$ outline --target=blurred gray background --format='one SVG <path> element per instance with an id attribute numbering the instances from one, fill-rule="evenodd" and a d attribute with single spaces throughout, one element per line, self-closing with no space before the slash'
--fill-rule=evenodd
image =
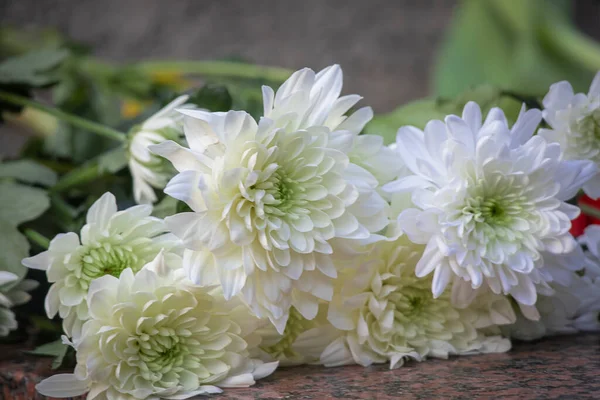
<path id="1" fill-rule="evenodd" d="M 163 0 L 0 0 L 0 24 L 21 27 L 54 27 L 74 39 L 92 46 L 98 56 L 117 61 L 164 58 L 193 59 L 217 59 L 236 57 L 258 64 L 280 66 L 296 69 L 306 66 L 318 69 L 333 63 L 340 63 L 345 73 L 345 93 L 358 93 L 379 112 L 389 111 L 402 103 L 428 94 L 429 81 L 436 51 L 450 22 L 457 0 Z M 573 0 L 575 12 L 579 24 L 585 32 L 600 39 L 600 0 Z"/>

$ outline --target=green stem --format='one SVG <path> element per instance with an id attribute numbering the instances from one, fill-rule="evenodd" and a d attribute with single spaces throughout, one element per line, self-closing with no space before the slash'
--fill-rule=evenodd
<path id="1" fill-rule="evenodd" d="M 8 102 L 16 105 L 30 107 L 47 113 L 63 121 L 96 134 L 119 141 L 125 141 L 126 135 L 123 133 L 101 124 L 64 112 L 58 109 L 18 95 L 0 90 L 0 100 Z"/>
<path id="2" fill-rule="evenodd" d="M 50 196 L 51 204 L 52 208 L 59 217 L 66 220 L 71 220 L 76 217 L 77 213 L 75 209 L 62 199 L 59 195 L 55 193 L 51 193 Z"/>
<path id="3" fill-rule="evenodd" d="M 268 67 L 234 62 L 220 61 L 148 61 L 139 63 L 132 65 L 137 69 L 146 73 L 170 73 L 193 74 L 226 78 L 262 79 L 275 82 L 283 82 L 291 75 L 293 71 L 283 68 L 277 67 Z"/>
<path id="4" fill-rule="evenodd" d="M 100 176 L 100 168 L 97 162 L 93 161 L 87 163 L 63 176 L 55 185 L 50 188 L 50 193 L 59 193 L 78 185 L 91 181 Z"/>
<path id="5" fill-rule="evenodd" d="M 579 208 L 581 209 L 582 213 L 588 216 L 600 219 L 600 210 L 584 203 L 579 203 Z"/>
<path id="6" fill-rule="evenodd" d="M 79 185 L 90 182 L 108 173 L 114 173 L 123 168 L 127 165 L 125 151 L 124 147 L 120 146 L 100 155 L 93 159 L 67 173 L 53 186 L 48 190 L 52 193 L 59 193 Z M 116 162 L 114 156 L 118 153 L 123 153 L 118 159 L 122 158 L 122 162 L 112 166 L 112 169 L 105 166 L 108 158 L 112 164 Z"/>
<path id="7" fill-rule="evenodd" d="M 25 236 L 31 241 L 39 246 L 44 249 L 48 249 L 50 244 L 50 240 L 38 232 L 32 229 L 26 229 L 24 232 Z"/>

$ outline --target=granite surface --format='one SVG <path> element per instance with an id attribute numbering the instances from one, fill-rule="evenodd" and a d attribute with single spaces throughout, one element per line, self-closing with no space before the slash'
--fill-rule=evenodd
<path id="1" fill-rule="evenodd" d="M 493 398 L 512 399 L 561 399 L 600 398 L 600 335 L 579 335 L 575 336 L 551 338 L 532 343 L 516 343 L 510 353 L 458 357 L 447 360 L 432 360 L 420 363 L 410 362 L 400 369 L 391 371 L 382 366 L 366 368 L 355 366 L 328 369 L 310 366 L 282 369 L 249 389 L 228 389 L 224 395 L 213 396 L 212 399 L 323 399 L 458 399 L 465 398 L 489 399 Z M 50 360 L 26 355 L 16 346 L 0 346 L 0 398 L 7 400 L 41 400 L 45 397 L 35 394 L 35 382 L 50 374 Z"/>

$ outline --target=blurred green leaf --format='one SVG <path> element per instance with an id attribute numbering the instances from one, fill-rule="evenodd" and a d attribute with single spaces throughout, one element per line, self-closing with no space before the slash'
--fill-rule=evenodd
<path id="1" fill-rule="evenodd" d="M 0 236 L 3 240 L 0 240 L 0 270 L 15 273 L 20 279 L 7 285 L 7 288 L 14 286 L 24 277 L 28 269 L 21 264 L 21 260 L 29 255 L 29 244 L 27 240 L 17 229 L 11 222 L 5 220 L 0 217 Z"/>
<path id="2" fill-rule="evenodd" d="M 89 65 L 84 57 L 77 57 L 73 56 L 66 60 L 61 69 L 60 82 L 54 87 L 53 98 L 56 105 L 63 111 L 97 122 L 113 127 L 118 126 L 121 120 L 119 101 L 116 93 L 112 90 L 109 82 L 112 75 L 108 75 L 100 68 L 91 70 L 85 66 Z M 115 144 L 112 140 L 73 126 L 62 123 L 55 134 L 46 138 L 43 146 L 45 153 L 55 157 L 71 159 L 77 163 L 86 161 L 112 148 Z"/>
<path id="3" fill-rule="evenodd" d="M 13 178 L 21 182 L 37 184 L 47 186 L 51 186 L 56 183 L 57 177 L 56 173 L 49 168 L 29 160 L 18 160 L 0 164 L 0 178 Z"/>
<path id="4" fill-rule="evenodd" d="M 179 201 L 169 196 L 165 196 L 161 201 L 154 205 L 152 215 L 158 218 L 164 219 L 166 217 L 176 214 L 178 210 L 178 205 Z"/>
<path id="5" fill-rule="evenodd" d="M 150 96 L 153 89 L 153 83 L 151 78 L 146 74 L 141 74 L 135 66 L 125 66 L 127 67 L 119 68 L 118 73 L 114 73 L 107 76 L 107 85 L 115 91 L 130 97 L 142 99 L 147 98 Z"/>
<path id="6" fill-rule="evenodd" d="M 440 105 L 438 99 L 423 99 L 406 104 L 387 114 L 375 115 L 374 117 L 365 128 L 365 133 L 370 134 L 376 134 L 384 137 L 384 143 L 389 144 L 395 142 L 396 134 L 399 128 L 403 126 L 414 126 L 423 129 L 429 120 L 436 119 L 443 119 L 446 114 L 440 109 Z"/>
<path id="7" fill-rule="evenodd" d="M 0 185 L 0 218 L 15 227 L 24 222 L 32 220 L 38 217 L 49 207 L 50 203 L 48 195 L 44 190 L 23 185 L 10 182 L 2 182 Z"/>
<path id="8" fill-rule="evenodd" d="M 52 364 L 52 370 L 59 368 L 62 364 L 65 357 L 70 347 L 62 342 L 60 339 L 56 341 L 44 344 L 30 351 L 26 351 L 27 354 L 42 356 L 47 356 L 54 357 Z"/>
<path id="9" fill-rule="evenodd" d="M 370 123 L 365 127 L 365 133 L 383 136 L 386 144 L 393 143 L 399 128 L 403 126 L 414 126 L 422 130 L 428 122 L 435 119 L 442 120 L 448 115 L 461 115 L 464 107 L 469 101 L 475 101 L 481 107 L 484 117 L 493 106 L 503 109 L 509 122 L 513 123 L 518 116 L 522 102 L 504 91 L 489 85 L 482 85 L 468 90 L 452 99 L 448 98 L 423 99 L 406 104 L 387 114 L 376 115 Z"/>
<path id="10" fill-rule="evenodd" d="M 568 80 L 579 90 L 586 89 L 596 69 L 600 69 L 600 47 L 593 49 L 588 44 L 577 53 L 571 49 L 578 48 L 583 39 L 580 34 L 570 35 L 576 31 L 566 11 L 571 3 L 565 0 L 463 0 L 458 8 L 447 38 L 440 52 L 434 78 L 435 91 L 437 95 L 452 97 L 472 86 L 487 83 L 503 89 L 517 91 L 521 93 L 541 96 L 547 92 L 549 85 L 560 80 Z M 592 49 L 596 53 L 592 62 L 599 61 L 590 69 L 589 54 Z M 557 31 L 568 33 L 557 35 Z"/>
<path id="11" fill-rule="evenodd" d="M 52 342 L 46 343 L 35 348 L 36 349 L 29 351 L 25 352 L 32 355 L 51 356 L 56 357 L 60 355 L 64 355 L 66 352 L 67 345 L 63 344 L 61 340 L 57 340 Z"/>
<path id="12" fill-rule="evenodd" d="M 56 74 L 51 72 L 65 59 L 68 53 L 65 49 L 43 49 L 41 50 L 35 50 L 25 54 L 12 57 L 0 62 L 0 90 L 1 90 L 28 97 L 32 88 L 46 87 L 56 82 L 57 78 Z M 23 107 L 6 101 L 0 101 L 0 122 L 2 122 L 2 112 L 7 111 L 13 113 L 17 113 L 21 111 Z"/>
<path id="13" fill-rule="evenodd" d="M 197 107 L 206 109 L 213 112 L 222 111 L 229 111 L 232 107 L 232 97 L 226 86 L 215 84 L 207 84 L 190 96 L 188 102 L 196 105 Z"/>
<path id="14" fill-rule="evenodd" d="M 126 152 L 124 147 L 121 146 L 116 148 L 105 153 L 98 157 L 98 171 L 100 174 L 107 173 L 114 173 L 119 171 L 127 166 L 127 159 Z"/>
<path id="15" fill-rule="evenodd" d="M 68 55 L 68 51 L 61 49 L 43 49 L 34 51 L 18 56 L 10 58 L 0 64 L 0 84 L 21 84 L 33 87 L 43 87 L 56 81 L 56 75 L 48 74 L 48 72 L 59 65 Z"/>

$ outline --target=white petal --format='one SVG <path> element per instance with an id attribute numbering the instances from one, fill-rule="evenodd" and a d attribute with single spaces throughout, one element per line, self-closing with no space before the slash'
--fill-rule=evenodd
<path id="1" fill-rule="evenodd" d="M 61 398 L 78 396 L 86 393 L 89 389 L 87 381 L 78 380 L 74 374 L 57 374 L 46 379 L 36 385 L 36 390 L 41 394 L 45 396 Z"/>
<path id="2" fill-rule="evenodd" d="M 107 192 L 99 198 L 90 208 L 87 213 L 86 220 L 87 224 L 94 224 L 101 230 L 105 229 L 110 219 L 117 211 L 116 199 L 112 193 Z"/>
<path id="3" fill-rule="evenodd" d="M 189 149 L 183 147 L 170 139 L 159 144 L 149 146 L 150 151 L 169 160 L 179 172 L 190 170 L 200 171 L 204 173 L 210 173 L 212 165 L 212 160 L 206 156 L 200 153 L 196 153 Z"/>

